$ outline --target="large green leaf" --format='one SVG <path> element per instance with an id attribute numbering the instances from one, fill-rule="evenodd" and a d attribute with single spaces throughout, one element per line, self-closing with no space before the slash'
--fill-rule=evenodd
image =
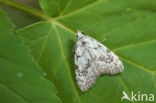
<path id="1" fill-rule="evenodd" d="M 3 103 L 53 103 L 60 103 L 60 99 L 54 94 L 56 94 L 56 90 L 53 84 L 43 77 L 44 72 L 42 70 L 35 60 L 30 54 L 28 50 L 23 43 L 20 37 L 14 32 L 13 27 L 13 26 L 10 21 L 6 16 L 4 12 L 0 11 L 0 102 Z"/>
<path id="2" fill-rule="evenodd" d="M 121 102 L 122 95 L 122 91 L 125 91 L 131 97 L 131 91 L 149 94 L 149 93 L 156 94 L 156 54 L 155 56 L 156 48 L 156 12 L 155 14 L 156 6 L 156 1 L 152 0 L 100 0 L 96 1 L 88 0 L 84 0 L 84 2 L 78 2 L 75 0 L 71 0 L 67 2 L 63 3 L 57 3 L 61 9 L 59 12 L 54 10 L 58 9 L 51 3 L 44 5 L 51 1 L 45 0 L 40 0 L 41 8 L 42 6 L 44 12 L 49 15 L 56 17 L 53 20 L 45 22 L 40 22 L 24 28 L 19 31 L 22 38 L 26 41 L 26 45 L 31 49 L 33 55 L 41 67 L 45 70 L 47 74 L 46 78 L 50 80 L 53 84 L 54 83 L 58 91 L 58 95 L 64 103 L 82 103 L 114 103 Z M 99 77 L 96 83 L 89 91 L 85 92 L 81 92 L 77 85 L 74 72 L 74 56 L 72 51 L 74 47 L 76 40 L 75 32 L 77 29 L 86 30 L 86 34 L 90 33 L 92 37 L 100 41 L 101 41 L 106 37 L 106 41 L 102 43 L 113 51 L 119 56 L 123 63 L 125 68 L 124 72 L 118 75 L 110 76 L 106 75 Z M 50 11 L 55 11 L 50 15 Z M 124 100 L 125 103 L 129 101 Z"/>
<path id="3" fill-rule="evenodd" d="M 68 13 L 78 10 L 81 8 L 86 7 L 84 6 L 89 5 L 97 1 L 98 0 L 39 0 L 40 2 L 40 4 L 44 12 L 48 15 L 54 17 L 61 16 Z"/>

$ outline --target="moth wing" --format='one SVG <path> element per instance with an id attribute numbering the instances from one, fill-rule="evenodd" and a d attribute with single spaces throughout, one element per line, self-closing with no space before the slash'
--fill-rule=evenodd
<path id="1" fill-rule="evenodd" d="M 90 56 L 91 56 L 94 63 L 96 67 L 97 68 L 98 68 L 102 75 L 103 74 L 116 74 L 123 71 L 124 69 L 124 67 L 118 56 L 107 48 L 107 47 L 100 43 L 100 42 L 97 41 L 92 43 L 95 43 L 91 45 L 95 45 L 95 47 L 90 48 L 88 51 L 90 52 Z"/>
<path id="2" fill-rule="evenodd" d="M 92 60 L 90 56 L 89 57 L 89 52 L 86 50 L 82 51 L 84 50 L 81 50 L 79 51 L 79 46 L 76 51 L 76 52 L 83 52 L 83 56 L 77 56 L 79 55 L 75 54 L 75 65 L 76 66 L 75 68 L 75 72 L 78 86 L 79 86 L 82 91 L 86 91 L 91 87 L 92 87 L 93 84 L 95 84 L 97 78 L 100 74 L 101 73 L 94 68 L 96 68 L 95 65 L 94 65 Z"/>
<path id="3" fill-rule="evenodd" d="M 81 45 L 83 41 L 81 41 L 82 39 L 81 40 L 77 42 L 75 52 L 75 65 L 76 67 L 75 72 L 78 85 L 82 91 L 86 91 L 94 84 L 95 84 L 97 77 L 101 75 L 102 74 L 115 74 L 123 71 L 124 68 L 122 63 L 119 59 L 117 55 L 116 55 L 105 46 L 99 42 L 92 38 L 87 36 L 85 36 L 84 39 L 88 40 L 88 42 L 84 44 L 86 45 Z"/>

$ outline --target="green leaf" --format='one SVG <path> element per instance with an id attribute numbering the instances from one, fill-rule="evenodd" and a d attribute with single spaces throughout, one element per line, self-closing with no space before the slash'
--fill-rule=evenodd
<path id="1" fill-rule="evenodd" d="M 61 16 L 68 13 L 78 10 L 81 8 L 86 7 L 84 6 L 89 5 L 97 1 L 98 0 L 38 0 L 40 1 L 40 5 L 44 12 L 48 15 L 54 17 Z"/>
<path id="2" fill-rule="evenodd" d="M 54 17 L 59 15 L 60 9 L 59 5 L 58 0 L 40 0 L 40 3 L 41 7 L 46 14 L 50 16 Z M 65 1 L 66 1 L 67 0 L 65 0 Z M 54 10 L 54 8 L 55 8 L 55 9 Z"/>
<path id="3" fill-rule="evenodd" d="M 26 41 L 26 45 L 31 49 L 33 55 L 39 64 L 45 71 L 48 75 L 45 77 L 48 79 L 55 85 L 58 91 L 58 95 L 64 103 L 70 103 L 74 102 L 79 103 L 85 102 L 83 103 L 115 103 L 120 102 L 123 95 L 121 91 L 125 91 L 131 98 L 131 91 L 133 91 L 137 94 L 139 92 L 143 94 L 149 94 L 151 93 L 156 95 L 156 58 L 155 54 L 156 50 L 156 12 L 155 14 L 156 6 L 156 1 L 150 0 L 139 0 L 135 1 L 129 0 L 99 0 L 92 3 L 88 3 L 84 5 L 82 2 L 77 3 L 72 0 L 70 2 L 63 5 L 58 3 L 60 7 L 65 8 L 58 14 L 61 15 L 50 21 L 37 23 L 22 29 L 19 32 L 22 38 Z M 98 78 L 95 85 L 87 92 L 81 92 L 77 85 L 75 77 L 74 66 L 74 56 L 72 51 L 74 47 L 76 37 L 74 34 L 77 29 L 86 30 L 86 34 L 91 34 L 90 36 L 100 41 L 101 41 L 106 37 L 106 41 L 102 43 L 105 45 L 117 54 L 123 62 L 125 69 L 123 73 L 114 76 L 104 75 Z M 47 4 L 44 8 L 50 8 Z M 86 2 L 90 2 L 90 0 L 85 0 Z M 128 102 L 127 100 L 123 100 L 123 102 Z M 52 10 L 56 9 L 51 6 Z M 79 9 L 79 5 L 83 5 Z M 45 3 L 48 1 L 41 1 Z M 43 9 L 43 5 L 41 4 L 41 5 Z M 47 12 L 45 9 L 46 14 L 49 10 Z"/>
<path id="4" fill-rule="evenodd" d="M 21 39 L 16 33 L 13 28 L 13 26 L 10 21 L 6 16 L 5 12 L 0 11 L 0 101 L 3 103 L 53 103 L 60 103 L 60 99 L 56 96 L 56 90 L 53 84 L 43 77 L 44 72 L 42 70 L 35 60 L 30 54 L 28 48 L 26 48 Z"/>

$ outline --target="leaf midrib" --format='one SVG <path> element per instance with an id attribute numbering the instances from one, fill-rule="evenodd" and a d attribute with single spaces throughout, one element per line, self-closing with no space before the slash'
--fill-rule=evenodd
<path id="1" fill-rule="evenodd" d="M 75 94 L 75 95 L 78 99 L 80 103 L 82 103 L 77 91 L 75 85 L 74 86 L 74 81 L 73 80 L 70 72 L 69 69 L 70 68 L 68 63 L 67 63 L 64 51 L 62 44 L 63 46 L 63 44 L 59 34 L 56 28 L 56 26 L 57 25 L 53 24 L 54 29 L 55 29 L 58 40 L 60 49 L 61 49 L 62 55 L 62 59 L 64 60 L 68 74 L 69 74 L 69 79 L 70 77 L 71 81 Z"/>

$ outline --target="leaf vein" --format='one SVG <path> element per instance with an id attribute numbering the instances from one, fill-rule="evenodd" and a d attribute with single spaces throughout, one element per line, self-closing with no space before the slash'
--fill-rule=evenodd
<path id="1" fill-rule="evenodd" d="M 100 0 L 97 0 L 93 2 L 88 4 L 88 5 L 85 6 L 81 8 L 75 10 L 66 14 L 62 16 L 59 16 L 54 19 L 58 19 L 63 18 L 65 17 L 76 13 L 80 11 L 93 4 L 99 1 Z"/>
<path id="2" fill-rule="evenodd" d="M 15 91 L 3 83 L 0 83 L 0 85 L 7 87 L 8 89 L 18 97 L 20 98 L 27 103 L 29 103 L 25 98 L 20 95 Z"/>
<path id="3" fill-rule="evenodd" d="M 119 57 L 131 64 L 139 68 L 148 72 L 152 75 L 152 80 L 154 84 L 155 88 L 156 86 L 155 82 L 156 82 L 153 77 L 153 74 L 156 74 L 155 72 L 148 70 L 149 69 L 144 67 L 140 65 L 139 65 L 136 63 L 127 59 L 123 57 L 118 55 Z"/>
<path id="4" fill-rule="evenodd" d="M 64 12 L 68 7 L 71 1 L 72 0 L 68 0 L 68 2 L 60 14 L 61 16 Z"/>
<path id="5" fill-rule="evenodd" d="M 131 64 L 137 67 L 150 73 L 151 74 L 156 74 L 156 73 L 150 70 L 149 69 L 142 66 L 138 64 L 133 61 L 131 61 L 127 59 L 126 58 L 119 55 L 118 54 L 119 57 Z"/>
<path id="6" fill-rule="evenodd" d="M 61 66 L 62 60 L 62 58 L 58 63 L 58 67 L 57 65 L 56 70 L 54 74 L 54 81 L 56 77 L 56 76 L 60 66 Z"/>
<path id="7" fill-rule="evenodd" d="M 118 78 L 119 76 L 120 81 L 125 88 L 128 92 L 129 97 L 130 95 L 130 91 L 128 87 L 125 82 L 119 74 Z M 131 102 L 134 103 L 134 102 L 135 101 Z"/>
<path id="8" fill-rule="evenodd" d="M 15 65 L 20 68 L 24 68 L 23 69 L 28 71 L 29 72 L 33 73 L 34 71 L 33 70 L 22 66 L 17 64 L 11 60 L 7 59 L 9 58 L 0 57 L 0 59 L 10 63 Z"/>
<path id="9" fill-rule="evenodd" d="M 76 95 L 77 99 L 78 97 L 79 102 L 81 102 L 82 103 L 77 91 L 75 88 L 73 80 L 69 71 L 69 67 L 70 68 L 65 58 L 64 50 L 62 46 L 62 42 L 58 32 L 57 31 L 56 26 L 54 24 L 54 28 L 56 32 L 59 42 L 60 47 L 64 61 L 67 69 L 67 71 L 71 80 L 72 86 L 73 84 L 74 91 Z"/>
<path id="10" fill-rule="evenodd" d="M 37 59 L 37 61 L 39 61 L 41 56 L 43 52 L 45 47 L 48 40 L 48 38 L 52 29 L 52 26 L 49 30 L 49 31 L 46 35 L 45 41 L 44 42 L 41 47 L 41 50 Z"/>
<path id="11" fill-rule="evenodd" d="M 112 50 L 112 51 L 116 51 L 126 48 L 132 47 L 138 45 L 142 45 L 154 42 L 156 42 L 156 39 L 152 39 L 154 40 L 149 40 L 141 42 L 135 44 L 131 44 L 119 47 Z"/>

